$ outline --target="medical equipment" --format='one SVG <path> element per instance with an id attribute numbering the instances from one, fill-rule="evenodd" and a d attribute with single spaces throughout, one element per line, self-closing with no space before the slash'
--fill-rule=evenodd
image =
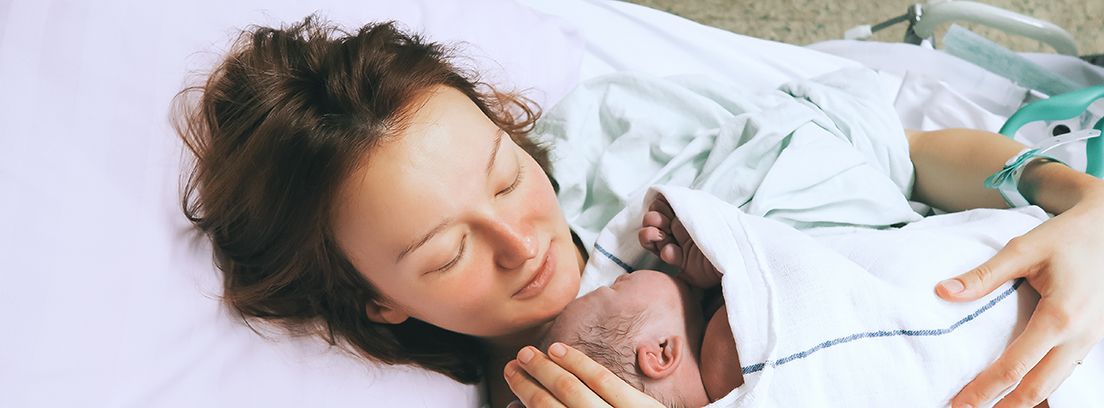
<path id="1" fill-rule="evenodd" d="M 933 0 L 926 4 L 915 4 L 909 7 L 906 13 L 874 25 L 862 25 L 851 28 L 844 35 L 844 39 L 866 40 L 875 32 L 905 21 L 909 24 L 904 38 L 904 42 L 918 45 L 926 41 L 935 46 L 934 31 L 941 24 L 952 22 L 963 22 L 976 23 L 996 28 L 1005 32 L 1030 38 L 1048 44 L 1061 54 L 1074 56 L 1078 55 L 1076 43 L 1068 32 L 1055 24 L 989 5 L 970 1 L 944 0 Z"/>
<path id="2" fill-rule="evenodd" d="M 1013 138 L 1018 130 L 1028 123 L 1039 121 L 1063 121 L 1087 116 L 1090 122 L 1095 119 L 1094 111 L 1090 109 L 1097 101 L 1104 100 L 1104 85 L 1087 88 L 1027 104 L 1009 118 L 999 132 L 1004 135 Z M 1085 172 L 1099 178 L 1104 178 L 1104 140 L 1100 137 L 1092 137 L 1086 143 L 1085 153 L 1086 157 L 1086 165 Z M 1070 128 L 1067 124 L 1059 123 L 1048 127 L 1052 135 L 1056 137 L 1079 130 Z M 1088 127 L 1099 132 L 1104 130 L 1104 117 L 1101 117 Z"/>
<path id="3" fill-rule="evenodd" d="M 1019 190 L 1019 181 L 1028 163 L 1037 158 L 1043 158 L 1061 162 L 1061 160 L 1047 153 L 1065 145 L 1082 141 L 1087 139 L 1091 141 L 1099 138 L 1100 130 L 1090 129 L 1059 135 L 1050 139 L 1041 145 L 1022 149 L 1019 153 L 1008 160 L 1003 168 L 986 179 L 984 183 L 986 188 L 995 189 L 999 191 L 1010 208 L 1031 206 L 1030 202 Z"/>
<path id="4" fill-rule="evenodd" d="M 1046 95 L 1055 95 L 1073 91 L 1080 88 L 1078 84 L 1049 71 L 1045 68 L 1010 50 L 986 38 L 960 26 L 952 23 L 943 38 L 943 51 L 1009 79 L 1015 83 Z"/>

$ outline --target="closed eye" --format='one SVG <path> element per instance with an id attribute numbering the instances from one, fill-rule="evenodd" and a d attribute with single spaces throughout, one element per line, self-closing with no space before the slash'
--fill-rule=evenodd
<path id="1" fill-rule="evenodd" d="M 517 175 L 513 183 L 505 189 L 501 191 L 497 194 L 499 196 L 507 194 L 515 190 L 522 180 L 524 175 L 524 163 L 519 163 Z"/>
<path id="2" fill-rule="evenodd" d="M 427 273 L 443 272 L 448 270 L 455 266 L 462 258 L 465 252 L 467 240 L 467 235 L 465 234 L 461 242 L 459 250 L 457 254 L 453 259 L 443 266 L 439 268 L 433 270 Z"/>

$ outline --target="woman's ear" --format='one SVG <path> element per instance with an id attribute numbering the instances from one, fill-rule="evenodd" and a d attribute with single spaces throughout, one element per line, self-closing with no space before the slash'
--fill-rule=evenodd
<path id="1" fill-rule="evenodd" d="M 683 339 L 680 335 L 656 339 L 650 339 L 638 345 L 636 350 L 637 364 L 642 373 L 650 379 L 658 380 L 673 374 L 680 363 L 683 353 Z"/>
<path id="2" fill-rule="evenodd" d="M 377 323 L 386 324 L 398 324 L 404 322 L 410 316 L 387 303 L 376 300 L 372 300 L 368 304 L 366 308 L 367 315 L 370 320 Z"/>

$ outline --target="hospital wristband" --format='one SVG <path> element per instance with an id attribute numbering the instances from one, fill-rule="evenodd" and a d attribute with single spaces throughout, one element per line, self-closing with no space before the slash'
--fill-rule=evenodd
<path id="1" fill-rule="evenodd" d="M 1019 182 L 1026 166 L 1036 159 L 1046 159 L 1069 166 L 1060 160 L 1044 153 L 1066 144 L 1100 136 L 1100 130 L 1083 130 L 1062 135 L 1052 138 L 1041 146 L 1022 150 L 1006 162 L 1003 168 L 986 179 L 984 184 L 986 188 L 998 190 L 1010 208 L 1031 206 L 1032 205 L 1019 190 Z"/>

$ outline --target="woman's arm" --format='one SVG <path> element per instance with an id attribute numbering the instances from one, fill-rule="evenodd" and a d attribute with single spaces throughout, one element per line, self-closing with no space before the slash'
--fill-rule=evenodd
<path id="1" fill-rule="evenodd" d="M 998 134 L 979 130 L 961 129 L 948 129 L 928 132 L 907 131 L 910 153 L 915 169 L 916 176 L 911 199 L 948 211 L 955 211 L 977 208 L 1003 208 L 1007 206 L 998 191 L 983 187 L 986 178 L 1003 168 L 1005 162 L 1027 146 Z M 1061 214 L 1082 200 L 1087 192 L 1100 189 L 1100 180 L 1052 161 L 1037 160 L 1028 164 L 1021 179 L 1020 190 L 1029 201 L 1054 214 Z"/>
<path id="2" fill-rule="evenodd" d="M 1104 336 L 1104 297 L 1099 295 L 1104 289 L 1104 210 L 1104 182 L 1055 162 L 1035 160 L 1025 167 L 1018 189 L 1030 202 L 1057 216 L 1010 242 L 990 260 L 968 272 L 940 283 L 935 291 L 946 300 L 969 301 L 983 297 L 1008 280 L 1023 276 L 1042 296 L 1027 325 L 1001 356 L 961 390 L 952 401 L 953 407 L 978 406 L 994 400 L 1002 391 L 1015 384 L 1015 389 L 1001 400 L 997 407 L 1032 407 L 1046 399 L 1068 376 L 1085 356 Z M 912 198 L 948 211 L 984 207 L 1004 208 L 1006 204 L 998 192 L 984 187 L 984 179 L 1002 168 L 1005 162 L 1025 147 L 1021 144 L 990 132 L 952 129 L 932 132 L 907 132 L 916 174 Z"/>

